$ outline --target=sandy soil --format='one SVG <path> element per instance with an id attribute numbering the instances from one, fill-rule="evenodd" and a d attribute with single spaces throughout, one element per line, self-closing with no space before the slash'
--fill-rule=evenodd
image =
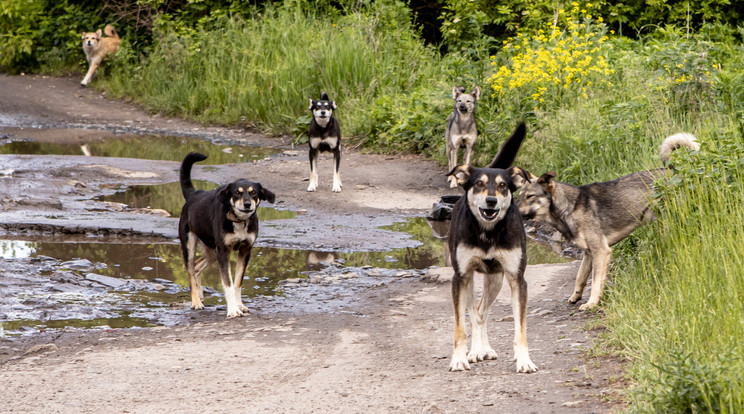
<path id="1" fill-rule="evenodd" d="M 501 359 L 475 364 L 470 372 L 448 373 L 453 324 L 448 279 L 446 269 L 430 269 L 430 277 L 403 278 L 358 289 L 342 290 L 321 300 L 323 286 L 296 286 L 282 300 L 251 303 L 251 315 L 226 321 L 223 311 L 194 312 L 190 322 L 175 327 L 42 333 L 32 337 L 0 339 L 0 382 L 6 389 L 0 396 L 0 412 L 167 412 L 171 411 L 262 412 L 468 412 L 569 413 L 606 412 L 621 406 L 617 394 L 623 369 L 618 361 L 586 352 L 598 332 L 586 329 L 598 315 L 583 313 L 565 302 L 572 289 L 577 262 L 565 264 L 529 266 L 527 276 L 530 292 L 527 330 L 531 356 L 540 369 L 536 374 L 514 374 L 511 345 L 513 336 L 508 287 L 504 289 L 491 310 L 490 338 Z M 285 208 L 307 210 L 288 226 L 269 229 L 259 235 L 280 246 L 322 246 L 327 249 L 372 250 L 405 246 L 410 240 L 377 227 L 413 215 L 423 215 L 447 189 L 442 167 L 419 156 L 389 157 L 346 151 L 342 163 L 343 193 L 330 192 L 331 161 L 327 156 L 321 161 L 321 189 L 312 195 L 305 191 L 308 171 L 303 148 L 290 148 L 288 139 L 270 138 L 238 129 L 209 127 L 147 114 L 129 103 L 109 100 L 95 90 L 79 88 L 79 78 L 0 77 L 0 124 L 13 134 L 43 139 L 66 139 L 94 128 L 120 132 L 156 132 L 186 134 L 280 148 L 285 154 L 251 164 L 194 169 L 219 183 L 237 175 L 259 180 L 275 192 Z M 152 184 L 175 181 L 178 162 L 65 156 L 0 156 L 5 175 L 0 179 L 0 226 L 10 237 L 18 232 L 100 234 L 117 237 L 174 238 L 176 219 L 140 211 L 93 211 L 91 197 L 106 191 L 106 185 L 117 182 Z M 41 128 L 67 128 L 68 133 L 44 138 Z M 326 304 L 316 308 L 296 305 L 313 298 Z"/>

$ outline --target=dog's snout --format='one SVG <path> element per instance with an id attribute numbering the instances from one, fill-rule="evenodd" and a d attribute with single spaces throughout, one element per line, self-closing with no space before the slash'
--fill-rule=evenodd
<path id="1" fill-rule="evenodd" d="M 498 204 L 498 198 L 496 197 L 486 197 L 485 201 L 488 206 L 494 206 Z"/>

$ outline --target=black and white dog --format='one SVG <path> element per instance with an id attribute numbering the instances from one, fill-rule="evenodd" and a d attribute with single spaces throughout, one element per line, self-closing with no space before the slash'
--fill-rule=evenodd
<path id="1" fill-rule="evenodd" d="M 251 250 L 258 234 L 259 223 L 256 211 L 261 199 L 271 203 L 275 202 L 275 195 L 259 183 L 241 179 L 209 191 L 195 190 L 190 177 L 193 164 L 208 158 L 203 154 L 191 152 L 183 160 L 180 171 L 180 184 L 185 201 L 179 221 L 179 236 L 182 252 L 190 283 L 192 309 L 203 309 L 203 291 L 201 283 L 201 274 L 213 262 L 218 262 L 227 308 L 227 318 L 241 316 L 249 310 L 242 302 L 241 291 L 242 279 L 250 257 Z M 238 251 L 234 279 L 230 270 L 230 256 L 232 251 Z M 202 249 L 202 256 L 197 259 L 196 255 L 199 245 Z"/>
<path id="2" fill-rule="evenodd" d="M 332 192 L 340 192 L 342 187 L 339 171 L 341 156 L 341 136 L 339 123 L 332 113 L 337 107 L 336 103 L 330 99 L 326 93 L 322 91 L 320 100 L 314 100 L 310 97 L 310 104 L 309 108 L 312 112 L 313 116 L 310 124 L 308 133 L 309 137 L 309 157 L 311 172 L 307 191 L 312 192 L 316 191 L 318 184 L 318 171 L 317 162 L 319 152 L 332 152 L 334 156 L 334 171 Z"/>
<path id="3" fill-rule="evenodd" d="M 509 282 L 515 329 L 514 348 L 517 373 L 533 373 L 538 369 L 529 357 L 526 335 L 527 284 L 524 278 L 526 263 L 526 238 L 521 217 L 512 197 L 516 188 L 512 180 L 512 165 L 526 132 L 525 124 L 521 123 L 487 168 L 474 168 L 467 164 L 457 166 L 447 175 L 455 178 L 458 184 L 465 190 L 465 195 L 454 205 L 449 234 L 450 256 L 453 266 L 452 292 L 455 324 L 454 335 L 454 349 L 449 369 L 455 371 L 470 369 L 469 363 L 496 358 L 496 353 L 489 344 L 487 330 L 489 308 L 501 289 L 504 278 Z M 478 304 L 473 300 L 474 276 L 476 272 L 483 274 L 483 293 Z M 472 343 L 468 354 L 465 326 L 465 312 L 470 315 Z"/>

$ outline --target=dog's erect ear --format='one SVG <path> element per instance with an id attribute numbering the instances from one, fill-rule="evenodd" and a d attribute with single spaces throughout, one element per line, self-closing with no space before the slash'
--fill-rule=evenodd
<path id="1" fill-rule="evenodd" d="M 99 28 L 96 32 L 96 36 L 99 40 L 102 36 L 102 30 L 100 29 Z"/>
<path id="2" fill-rule="evenodd" d="M 518 189 L 525 185 L 525 184 L 529 182 L 533 182 L 539 178 L 517 166 L 515 166 L 508 169 L 509 174 L 511 175 L 512 181 L 516 188 Z"/>
<path id="3" fill-rule="evenodd" d="M 452 92 L 453 99 L 457 99 L 458 96 L 463 93 L 462 88 L 458 86 L 454 86 Z"/>
<path id="4" fill-rule="evenodd" d="M 554 179 L 556 176 L 556 172 L 547 172 L 542 175 L 537 179 L 537 183 L 541 185 L 548 193 L 552 194 L 555 187 L 554 183 Z"/>
<path id="5" fill-rule="evenodd" d="M 498 168 L 505 169 L 511 166 L 516 157 L 521 144 L 525 137 L 526 133 L 526 126 L 523 120 L 517 127 L 511 136 L 506 140 L 493 160 L 489 165 L 488 168 Z"/>
<path id="6" fill-rule="evenodd" d="M 336 103 L 334 102 L 336 101 L 331 101 L 332 108 L 335 110 L 337 107 Z"/>
<path id="7" fill-rule="evenodd" d="M 330 100 L 326 92 L 321 92 L 320 100 Z"/>
<path id="8" fill-rule="evenodd" d="M 477 101 L 479 100 L 480 92 L 478 86 L 475 86 L 471 92 L 471 96 Z"/>
<path id="9" fill-rule="evenodd" d="M 315 101 L 311 98 L 309 98 L 309 108 L 307 109 L 312 110 L 315 104 Z"/>
<path id="10" fill-rule="evenodd" d="M 459 185 L 464 188 L 465 185 L 468 181 L 472 173 L 472 167 L 468 164 L 463 164 L 457 166 L 451 171 L 446 176 L 454 176 L 458 184 Z"/>
<path id="11" fill-rule="evenodd" d="M 273 204 L 275 201 L 275 194 L 262 186 L 259 192 L 259 198 Z"/>
<path id="12" fill-rule="evenodd" d="M 83 41 L 84 39 L 85 41 L 85 38 L 86 32 L 82 32 L 81 36 Z"/>

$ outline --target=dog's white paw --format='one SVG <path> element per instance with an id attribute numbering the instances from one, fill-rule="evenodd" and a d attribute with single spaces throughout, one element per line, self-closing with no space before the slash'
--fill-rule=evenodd
<path id="1" fill-rule="evenodd" d="M 455 177 L 449 177 L 449 182 L 450 188 L 456 188 L 458 186 L 457 181 Z"/>
<path id="2" fill-rule="evenodd" d="M 529 357 L 523 357 L 517 359 L 516 364 L 516 373 L 532 373 L 538 371 L 537 366 L 531 361 Z"/>
<path id="3" fill-rule="evenodd" d="M 497 352 L 490 347 L 481 349 L 472 349 L 468 354 L 468 360 L 470 363 L 474 363 L 486 360 L 493 360 L 497 359 Z"/>
<path id="4" fill-rule="evenodd" d="M 470 366 L 467 358 L 464 351 L 454 351 L 451 362 L 449 367 L 449 371 L 457 371 L 470 370 Z"/>
<path id="5" fill-rule="evenodd" d="M 191 309 L 198 310 L 204 309 L 205 307 L 203 303 L 201 301 L 195 302 L 192 301 L 191 308 Z"/>
<path id="6" fill-rule="evenodd" d="M 340 182 L 335 182 L 333 183 L 332 192 L 337 193 L 341 192 L 341 188 L 342 186 Z"/>
<path id="7" fill-rule="evenodd" d="M 232 311 L 228 311 L 227 316 L 228 320 L 230 318 L 233 318 L 243 316 L 243 311 L 239 309 L 233 309 Z"/>
<path id="8" fill-rule="evenodd" d="M 587 302 L 579 307 L 579 310 L 584 311 L 595 309 L 598 305 L 598 302 Z"/>
<path id="9" fill-rule="evenodd" d="M 315 192 L 317 189 L 317 183 L 312 183 L 308 186 L 307 191 L 310 192 Z"/>
<path id="10" fill-rule="evenodd" d="M 243 304 L 241 302 L 238 306 L 239 310 L 243 313 L 248 313 L 249 311 L 249 309 Z"/>

